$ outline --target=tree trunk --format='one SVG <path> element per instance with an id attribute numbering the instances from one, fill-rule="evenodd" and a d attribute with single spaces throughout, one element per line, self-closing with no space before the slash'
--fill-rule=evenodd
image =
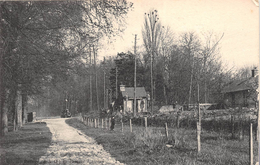
<path id="1" fill-rule="evenodd" d="M 4 72 L 3 63 L 4 49 L 3 51 L 4 46 L 4 42 L 2 38 L 3 37 L 0 37 L 0 136 L 4 136 L 8 131 L 7 122 L 7 110 L 5 106 L 5 90 L 3 82 Z M 2 29 L 1 25 L 3 24 L 0 24 L 0 36 L 2 36 Z M 2 14 L 0 11 L 0 20 L 2 20 Z M 0 6 L 2 3 L 3 2 L 0 2 Z"/>
<path id="2" fill-rule="evenodd" d="M 18 128 L 21 128 L 22 126 L 22 97 L 20 93 L 17 95 L 16 105 L 17 109 L 17 122 Z"/>
<path id="3" fill-rule="evenodd" d="M 16 104 L 15 106 L 16 102 L 17 101 L 13 100 L 11 102 L 11 110 L 13 113 L 13 131 L 17 131 L 17 113 Z"/>
<path id="4" fill-rule="evenodd" d="M 22 122 L 24 125 L 27 119 L 27 115 L 25 114 L 27 114 L 28 106 L 27 102 L 28 98 L 26 94 L 22 94 Z"/>
<path id="5" fill-rule="evenodd" d="M 5 105 L 2 109 L 2 117 L 1 115 L 2 119 L 1 117 L 2 123 L 2 128 L 1 135 L 4 136 L 8 133 L 8 119 L 7 114 L 8 110 L 6 106 Z"/>
<path id="6" fill-rule="evenodd" d="M 13 131 L 17 131 L 17 121 L 18 117 L 17 112 L 17 105 L 16 107 L 17 99 L 17 89 L 18 88 L 14 87 L 10 90 L 10 93 L 8 98 L 9 102 L 8 100 L 9 111 L 12 112 L 13 116 Z"/>

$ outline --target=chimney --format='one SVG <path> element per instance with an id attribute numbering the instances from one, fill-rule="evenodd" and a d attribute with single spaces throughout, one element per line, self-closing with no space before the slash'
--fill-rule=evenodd
<path id="1" fill-rule="evenodd" d="M 125 85 L 120 85 L 120 89 L 121 93 L 123 91 L 125 91 Z"/>
<path id="2" fill-rule="evenodd" d="M 256 77 L 258 73 L 258 71 L 256 67 L 253 69 L 252 70 L 252 77 Z"/>

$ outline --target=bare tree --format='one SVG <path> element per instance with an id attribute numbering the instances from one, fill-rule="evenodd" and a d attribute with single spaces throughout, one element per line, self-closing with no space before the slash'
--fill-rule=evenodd
<path id="1" fill-rule="evenodd" d="M 210 78 L 214 72 L 214 69 L 220 69 L 218 68 L 213 67 L 218 65 L 216 64 L 219 63 L 219 58 L 221 58 L 217 55 L 219 55 L 219 44 L 224 35 L 224 32 L 221 37 L 217 38 L 217 39 L 212 37 L 214 37 L 214 33 L 212 32 L 210 32 L 206 34 L 205 39 L 205 44 L 203 44 L 202 49 L 201 57 L 203 64 L 202 72 L 203 76 L 202 78 L 204 82 L 203 81 L 204 87 L 204 93 L 203 91 L 204 97 L 204 101 L 206 104 L 207 100 L 207 80 L 210 80 Z"/>
<path id="2" fill-rule="evenodd" d="M 166 27 L 162 26 L 162 32 L 160 40 L 161 38 L 160 55 L 163 61 L 163 76 L 164 80 L 163 89 L 165 103 L 166 105 L 168 104 L 167 93 L 167 86 L 169 86 L 169 65 L 171 50 L 171 46 L 173 46 L 174 42 L 174 35 L 169 26 Z"/>
<path id="3" fill-rule="evenodd" d="M 194 84 L 193 83 L 195 74 L 195 58 L 200 54 L 201 50 L 201 42 L 198 37 L 194 32 L 190 32 L 188 33 L 184 33 L 181 37 L 180 44 L 181 42 L 181 47 L 183 50 L 183 61 L 184 63 L 188 62 L 191 67 L 190 70 L 190 81 L 189 92 L 188 97 L 189 95 L 188 101 L 189 105 L 191 103 L 192 89 Z M 188 67 L 187 64 L 186 67 Z"/>

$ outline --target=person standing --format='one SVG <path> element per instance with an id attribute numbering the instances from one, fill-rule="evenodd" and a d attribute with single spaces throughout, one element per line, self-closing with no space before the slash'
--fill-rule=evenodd
<path id="1" fill-rule="evenodd" d="M 110 130 L 114 131 L 112 130 L 114 130 L 115 122 L 115 117 L 113 115 L 111 118 L 111 125 Z"/>

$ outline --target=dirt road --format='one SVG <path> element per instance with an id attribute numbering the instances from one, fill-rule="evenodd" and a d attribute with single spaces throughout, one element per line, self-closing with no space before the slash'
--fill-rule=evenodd
<path id="1" fill-rule="evenodd" d="M 40 158 L 39 164 L 70 164 L 68 165 L 77 164 L 89 164 L 93 165 L 106 164 L 123 164 L 110 157 L 110 154 L 105 151 L 102 146 L 97 144 L 94 139 L 90 138 L 91 137 L 86 136 L 79 131 L 68 125 L 65 122 L 66 119 L 62 118 L 58 118 L 56 119 L 46 119 L 42 121 L 46 122 L 52 134 L 52 143 L 48 149 L 45 155 Z"/>

